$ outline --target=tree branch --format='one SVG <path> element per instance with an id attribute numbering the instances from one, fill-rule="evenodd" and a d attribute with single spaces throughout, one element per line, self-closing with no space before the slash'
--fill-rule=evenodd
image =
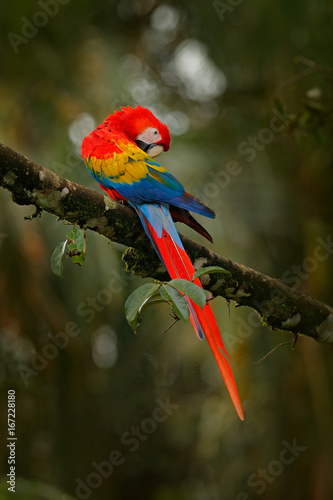
<path id="1" fill-rule="evenodd" d="M 147 238 L 136 215 L 132 209 L 115 202 L 99 193 L 63 178 L 35 163 L 4 145 L 0 144 L 0 185 L 11 192 L 13 201 L 20 205 L 35 205 L 37 215 L 44 210 L 64 220 L 103 235 L 112 241 L 130 247 L 125 252 L 123 257 L 127 270 L 137 275 L 159 279 L 168 279 L 164 266 L 160 263 Z M 320 342 L 333 346 L 333 308 L 292 288 L 280 280 L 272 278 L 257 271 L 220 256 L 188 238 L 182 236 L 182 241 L 196 269 L 206 266 L 217 265 L 230 271 L 230 275 L 205 275 L 202 280 L 203 286 L 216 295 L 221 295 L 227 299 L 236 301 L 238 305 L 249 306 L 260 314 L 263 322 L 272 328 L 308 336 Z"/>

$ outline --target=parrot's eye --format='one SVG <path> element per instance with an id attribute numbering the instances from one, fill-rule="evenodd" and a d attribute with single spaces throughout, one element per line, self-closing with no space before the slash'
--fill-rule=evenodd
<path id="1" fill-rule="evenodd" d="M 162 140 L 162 138 L 158 129 L 156 128 L 151 127 L 147 127 L 144 131 L 137 135 L 135 140 L 141 142 L 140 148 L 144 150 L 145 150 L 142 144 L 143 142 L 147 145 L 154 144 L 152 143 L 157 143 Z"/>

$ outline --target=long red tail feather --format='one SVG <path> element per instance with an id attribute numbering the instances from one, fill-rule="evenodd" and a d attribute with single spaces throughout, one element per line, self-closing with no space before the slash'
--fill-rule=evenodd
<path id="1" fill-rule="evenodd" d="M 241 420 L 244 420 L 244 417 L 236 385 L 227 357 L 229 357 L 222 340 L 220 332 L 210 305 L 207 302 L 203 309 L 202 309 L 191 300 L 187 298 L 190 309 L 190 319 L 196 333 L 199 338 L 203 338 L 202 332 L 203 332 L 210 346 L 236 410 Z M 179 246 L 167 232 L 163 228 L 162 237 L 158 237 L 153 227 L 143 214 L 139 214 L 147 232 L 152 241 L 156 250 L 167 269 L 171 279 L 180 278 L 192 280 L 195 270 L 188 256 L 183 248 Z M 198 278 L 193 282 L 201 286 L 200 280 Z"/>

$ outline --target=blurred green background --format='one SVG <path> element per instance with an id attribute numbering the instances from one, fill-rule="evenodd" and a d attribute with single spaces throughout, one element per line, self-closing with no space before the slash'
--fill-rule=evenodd
<path id="1" fill-rule="evenodd" d="M 16 499 L 106 499 L 197 500 L 300 499 L 323 500 L 333 498 L 333 457 L 332 350 L 305 338 L 299 339 L 294 351 L 286 344 L 260 363 L 256 362 L 290 335 L 260 327 L 252 310 L 229 308 L 221 297 L 212 304 L 228 347 L 245 414 L 245 422 L 239 422 L 207 343 L 198 341 L 189 324 L 178 324 L 165 335 L 161 334 L 171 321 L 166 305 L 148 310 L 136 336 L 125 321 L 123 309 L 126 298 L 143 280 L 125 274 L 120 257 L 124 249 L 95 234 L 88 234 L 86 264 L 80 269 L 66 259 L 63 280 L 52 274 L 49 263 L 54 248 L 71 228 L 47 214 L 30 222 L 23 218 L 35 210 L 13 204 L 7 191 L 0 190 L 0 288 L 1 474 L 0 498 L 11 498 L 7 488 L 7 390 L 16 390 Z M 331 240 L 333 213 L 332 83 L 333 5 L 327 0 L 236 1 L 80 0 L 11 1 L 1 12 L 0 141 L 63 176 L 99 191 L 80 158 L 81 139 L 114 110 L 123 105 L 146 105 L 169 126 L 172 138 L 171 150 L 159 159 L 192 192 L 216 211 L 216 221 L 202 221 L 214 237 L 213 251 L 297 286 L 301 291 L 333 305 L 332 254 L 321 244 Z M 318 245 L 325 259 L 315 259 Z M 200 236 L 185 232 L 206 245 Z"/>

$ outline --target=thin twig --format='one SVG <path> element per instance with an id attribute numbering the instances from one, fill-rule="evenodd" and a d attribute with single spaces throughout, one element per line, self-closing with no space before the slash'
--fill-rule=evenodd
<path id="1" fill-rule="evenodd" d="M 293 349 L 296 341 L 295 340 L 294 338 L 293 340 L 291 340 L 281 343 L 276 346 L 263 357 L 259 360 L 254 362 L 254 363 L 258 364 L 264 360 L 275 351 L 275 350 L 284 345 L 293 343 L 293 347 L 292 345 Z"/>
<path id="2" fill-rule="evenodd" d="M 313 74 L 318 73 L 323 73 L 333 75 L 333 69 L 322 65 L 313 60 L 311 60 L 301 56 L 296 58 L 296 62 L 301 62 L 309 67 L 305 69 L 299 73 L 293 76 L 287 80 L 275 90 L 274 95 L 274 99 L 278 99 L 283 92 L 293 85 L 305 78 Z"/>
<path id="3" fill-rule="evenodd" d="M 177 319 L 174 319 L 173 323 L 170 324 L 162 333 L 164 334 L 172 328 L 179 320 L 179 318 L 175 318 Z"/>

